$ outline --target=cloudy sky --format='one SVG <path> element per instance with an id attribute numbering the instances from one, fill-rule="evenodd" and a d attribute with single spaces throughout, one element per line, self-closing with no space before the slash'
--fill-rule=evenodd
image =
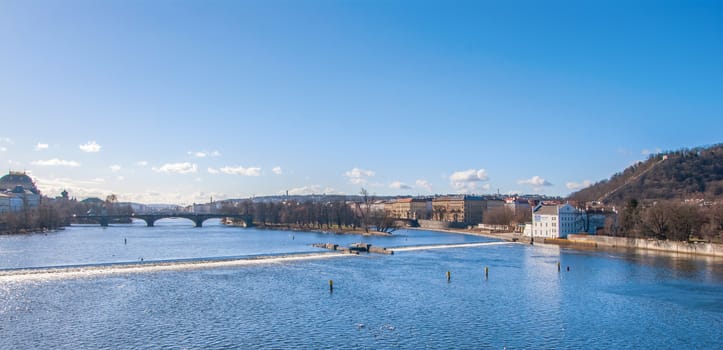
<path id="1" fill-rule="evenodd" d="M 288 193 L 358 193 L 362 186 L 377 194 L 491 193 L 540 193 L 560 196 L 603 179 L 654 152 L 723 142 L 723 8 L 715 1 L 605 1 L 601 2 L 535 1 L 414 1 L 24 1 L 4 0 L 0 6 L 0 162 L 6 170 L 29 171 L 45 194 L 53 196 L 66 188 L 75 197 L 117 195 L 120 200 L 187 204 L 217 199 Z"/>

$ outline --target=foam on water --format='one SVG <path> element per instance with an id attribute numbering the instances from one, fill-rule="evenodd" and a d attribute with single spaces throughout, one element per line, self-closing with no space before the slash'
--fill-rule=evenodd
<path id="1" fill-rule="evenodd" d="M 157 262 L 96 265 L 89 265 L 66 267 L 56 267 L 4 270 L 0 271 L 0 282 L 16 282 L 34 280 L 62 279 L 132 273 L 145 273 L 163 271 L 233 267 L 276 263 L 316 259 L 322 259 L 352 255 L 333 252 L 324 252 L 322 253 L 307 253 L 267 256 L 259 256 L 239 258 L 204 260 L 165 261 Z"/>

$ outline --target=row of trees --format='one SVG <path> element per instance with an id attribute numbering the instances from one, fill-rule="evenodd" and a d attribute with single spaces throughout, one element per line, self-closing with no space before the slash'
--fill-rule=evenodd
<path id="1" fill-rule="evenodd" d="M 647 237 L 683 241 L 694 239 L 701 239 L 709 241 L 720 241 L 723 233 L 723 203 L 718 203 L 714 205 L 704 206 L 694 203 L 683 203 L 679 201 L 659 201 L 645 205 L 634 199 L 628 201 L 619 214 L 619 219 L 617 223 L 611 221 L 607 223 L 607 230 L 613 234 L 631 237 Z"/>
<path id="2" fill-rule="evenodd" d="M 362 189 L 360 202 L 349 203 L 344 200 L 316 201 L 255 202 L 250 200 L 244 201 L 235 206 L 231 205 L 222 206 L 221 213 L 232 215 L 243 215 L 251 217 L 254 224 L 262 226 L 284 226 L 289 228 L 329 230 L 355 230 L 359 228 L 367 232 L 371 230 L 390 233 L 396 229 L 395 220 L 387 215 L 384 211 L 373 210 L 372 204 L 375 199 L 366 190 Z"/>
<path id="3" fill-rule="evenodd" d="M 56 198 L 42 197 L 39 206 L 33 207 L 26 205 L 19 211 L 0 213 L 0 233 L 12 233 L 33 232 L 56 229 L 61 227 L 68 226 L 74 215 L 78 216 L 110 214 L 111 215 L 130 215 L 132 211 L 129 205 L 123 205 L 118 203 L 116 195 L 109 195 L 105 201 L 99 199 L 79 201 L 73 199 L 63 198 Z"/>

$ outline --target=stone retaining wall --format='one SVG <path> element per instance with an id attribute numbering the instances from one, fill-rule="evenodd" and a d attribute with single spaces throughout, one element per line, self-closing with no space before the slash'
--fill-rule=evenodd
<path id="1" fill-rule="evenodd" d="M 617 237 L 595 235 L 571 234 L 566 238 L 571 242 L 588 243 L 594 243 L 600 246 L 620 247 L 631 248 L 656 250 L 661 251 L 703 255 L 723 257 L 723 244 L 706 243 L 698 242 L 694 243 L 674 241 L 665 241 L 652 239 Z"/>
<path id="2" fill-rule="evenodd" d="M 418 220 L 419 226 L 423 228 L 436 229 L 462 228 L 466 228 L 467 226 L 466 224 L 459 222 L 435 221 L 437 220 Z"/>

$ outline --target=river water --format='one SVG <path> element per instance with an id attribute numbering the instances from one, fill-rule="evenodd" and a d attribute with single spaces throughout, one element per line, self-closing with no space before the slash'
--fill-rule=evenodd
<path id="1" fill-rule="evenodd" d="M 391 238 L 232 228 L 209 222 L 197 229 L 187 220 L 161 220 L 151 229 L 140 223 L 102 228 L 95 226 L 75 226 L 55 233 L 0 237 L 0 349 L 79 349 L 237 348 L 372 349 L 384 348 L 537 349 L 720 349 L 723 341 L 723 263 L 721 259 L 619 251 L 577 251 L 551 246 L 515 244 L 485 244 L 468 247 L 400 251 L 393 255 L 336 255 L 311 247 L 311 243 L 330 242 L 345 244 L 362 241 L 385 247 L 420 246 L 494 241 L 480 237 L 416 230 L 397 231 Z M 334 291 L 329 291 L 329 280 L 333 280 Z"/>

